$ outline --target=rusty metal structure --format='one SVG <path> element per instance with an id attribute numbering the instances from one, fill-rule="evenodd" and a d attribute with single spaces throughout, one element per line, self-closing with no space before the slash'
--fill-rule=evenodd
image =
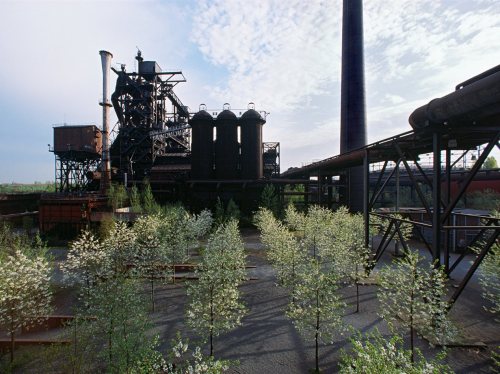
<path id="1" fill-rule="evenodd" d="M 218 197 L 226 203 L 231 199 L 250 212 L 258 203 L 262 189 L 271 179 L 279 177 L 279 143 L 262 143 L 262 127 L 266 121 L 266 112 L 256 112 L 254 103 L 250 103 L 247 109 L 233 109 L 226 103 L 221 110 L 209 110 L 202 104 L 198 113 L 191 113 L 174 92 L 175 87 L 186 80 L 181 71 L 163 71 L 156 61 L 145 61 L 140 50 L 136 56 L 138 72 L 128 72 L 124 63 L 119 70 L 111 67 L 112 53 L 100 50 L 103 82 L 102 107 L 102 131 L 94 126 L 67 126 L 54 128 L 55 144 L 57 193 L 64 193 L 68 201 L 62 204 L 62 197 L 45 201 L 41 223 L 57 219 L 60 210 L 47 208 L 50 204 L 59 205 L 72 205 L 76 197 L 88 198 L 89 202 L 97 196 L 96 192 L 105 197 L 111 181 L 124 184 L 127 188 L 134 184 L 140 185 L 148 179 L 157 200 L 161 202 L 181 201 L 188 205 L 204 207 L 214 205 Z M 109 88 L 110 70 L 117 75 L 115 89 L 109 98 Z M 110 118 L 110 108 L 115 110 L 118 122 L 111 132 Z M 50 227 L 43 223 L 43 228 Z"/>
<path id="2" fill-rule="evenodd" d="M 56 191 L 61 192 L 82 191 L 94 187 L 95 179 L 95 172 L 100 164 L 102 148 L 102 137 L 101 132 L 95 125 L 75 126 L 61 125 L 63 126 L 54 126 L 53 130 L 54 136 L 54 142 L 53 147 L 48 149 L 55 154 L 55 175 Z"/>
<path id="3" fill-rule="evenodd" d="M 280 142 L 265 142 L 262 144 L 263 150 L 263 172 L 264 178 L 268 179 L 275 178 L 279 178 L 280 174 Z"/>

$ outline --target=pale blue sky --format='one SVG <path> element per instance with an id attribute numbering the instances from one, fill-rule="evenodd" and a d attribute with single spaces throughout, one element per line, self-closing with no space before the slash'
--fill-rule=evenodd
<path id="1" fill-rule="evenodd" d="M 46 144 L 52 144 L 52 125 L 57 124 L 101 124 L 101 110 L 98 104 L 101 94 L 101 71 L 99 50 L 106 49 L 114 55 L 113 63 L 126 63 L 129 71 L 133 70 L 137 45 L 146 59 L 157 61 L 164 70 L 182 70 L 188 81 L 175 90 L 184 103 L 195 111 L 202 102 L 215 109 L 229 102 L 233 108 L 246 108 L 248 102 L 254 101 L 257 109 L 271 112 L 264 130 L 264 141 L 281 141 L 282 169 L 338 154 L 339 146 L 341 0 L 319 1 L 283 0 L 100 1 L 0 1 L 0 47 L 0 182 L 25 182 L 53 180 L 54 160 Z M 434 98 L 450 93 L 457 83 L 500 63 L 500 0 L 365 0 L 365 50 L 368 138 L 372 142 L 410 129 L 407 119 L 412 110 Z"/>

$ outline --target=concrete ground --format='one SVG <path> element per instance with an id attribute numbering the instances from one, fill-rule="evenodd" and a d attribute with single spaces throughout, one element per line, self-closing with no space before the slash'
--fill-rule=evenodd
<path id="1" fill-rule="evenodd" d="M 243 234 L 248 255 L 247 263 L 257 267 L 248 270 L 249 277 L 258 279 L 244 283 L 241 289 L 248 311 L 240 327 L 215 339 L 214 343 L 215 357 L 239 361 L 239 365 L 231 368 L 230 373 L 280 374 L 307 373 L 314 365 L 314 342 L 305 342 L 284 314 L 288 301 L 287 291 L 276 286 L 274 273 L 265 256 L 265 250 L 260 242 L 258 232 L 254 230 L 245 230 Z M 487 303 L 482 298 L 476 275 L 451 310 L 451 317 L 461 329 L 460 342 L 471 343 L 483 342 L 485 346 L 450 348 L 446 361 L 456 373 L 490 373 L 490 349 L 500 345 L 500 324 L 482 307 Z M 185 288 L 182 283 L 157 286 L 156 294 L 156 312 L 151 315 L 154 326 L 154 333 L 160 334 L 161 350 L 167 352 L 170 341 L 179 330 L 193 342 L 198 338 L 184 326 L 184 308 L 186 300 Z M 346 287 L 340 290 L 347 305 L 344 318 L 346 324 L 364 332 L 377 328 L 384 334 L 388 332 L 386 324 L 377 314 L 379 306 L 376 295 L 377 287 L 373 285 L 360 286 L 361 300 L 360 312 L 355 314 L 355 287 Z M 341 350 L 349 348 L 348 336 L 339 334 L 332 344 L 320 346 L 320 365 L 324 373 L 336 373 Z M 66 314 L 71 313 L 75 295 L 63 290 L 56 295 L 57 314 Z M 437 349 L 430 348 L 426 341 L 419 339 L 417 345 L 428 358 L 436 354 Z M 453 275 L 457 280 L 464 274 L 470 263 L 466 259 Z M 389 249 L 375 268 L 375 272 L 392 259 Z M 60 251 L 57 256 L 60 260 L 64 258 L 64 251 Z M 56 275 L 56 280 L 60 282 L 60 277 Z"/>

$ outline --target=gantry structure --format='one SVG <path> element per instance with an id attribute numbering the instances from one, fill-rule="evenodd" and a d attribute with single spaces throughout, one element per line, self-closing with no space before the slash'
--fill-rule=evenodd
<path id="1" fill-rule="evenodd" d="M 493 149 L 500 148 L 500 65 L 458 85 L 456 91 L 442 98 L 433 100 L 425 106 L 418 109 L 409 117 L 413 130 L 379 141 L 357 149 L 298 168 L 290 169 L 282 174 L 282 178 L 308 180 L 305 196 L 314 196 L 317 203 L 332 207 L 334 187 L 342 196 L 349 187 L 342 177 L 350 168 L 363 167 L 363 212 L 365 223 L 365 245 L 369 244 L 370 215 L 389 220 L 380 242 L 374 250 L 373 259 L 378 261 L 393 238 L 399 239 L 403 246 L 407 247 L 400 228 L 402 224 L 411 224 L 415 235 L 423 242 L 437 266 L 443 265 L 448 276 L 454 276 L 458 265 L 463 262 L 467 254 L 472 254 L 475 258 L 449 300 L 451 306 L 457 300 L 478 267 L 491 248 L 497 241 L 500 232 L 499 219 L 495 216 L 454 213 L 455 209 Z M 423 207 L 407 212 L 396 205 L 390 213 L 373 211 L 375 206 L 390 183 L 399 184 L 399 168 L 404 168 Z M 459 230 L 469 230 L 476 233 L 464 250 L 454 262 L 450 262 L 451 236 Z M 471 169 L 464 170 L 458 189 L 452 191 L 452 169 L 472 151 L 477 159 Z M 420 156 L 431 153 L 433 162 L 432 174 L 422 168 Z M 370 189 L 370 167 L 374 164 L 382 164 L 374 185 Z M 456 215 L 468 216 L 473 225 L 454 225 Z M 424 192 L 424 184 L 432 192 L 430 196 Z M 431 237 L 424 235 L 424 231 L 432 231 Z"/>

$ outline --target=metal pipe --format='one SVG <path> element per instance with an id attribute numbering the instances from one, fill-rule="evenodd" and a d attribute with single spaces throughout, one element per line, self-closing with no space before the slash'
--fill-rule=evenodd
<path id="1" fill-rule="evenodd" d="M 441 230 L 442 226 L 441 215 L 441 144 L 442 140 L 440 132 L 435 131 L 433 134 L 433 169 L 434 167 L 433 179 L 432 202 L 433 206 L 432 215 L 432 236 L 433 258 L 436 267 L 439 267 L 441 263 Z"/>
<path id="2" fill-rule="evenodd" d="M 109 99 L 109 77 L 112 54 L 107 51 L 101 50 L 99 53 L 101 58 L 103 77 L 103 93 L 102 102 L 99 104 L 103 107 L 102 134 L 102 175 L 100 187 L 101 189 L 101 193 L 105 194 L 110 186 L 111 180 L 111 171 L 109 150 L 110 148 L 109 140 L 110 120 L 110 109 L 112 106 Z"/>
<path id="3" fill-rule="evenodd" d="M 428 104 L 418 108 L 410 115 L 409 120 L 410 125 L 415 129 L 423 128 L 432 125 L 438 125 L 448 121 L 449 124 L 462 123 L 472 124 L 475 121 L 484 120 L 500 114 L 500 71 L 497 71 L 492 74 L 480 75 L 483 79 L 476 80 L 449 94 L 441 98 L 432 100 Z"/>

